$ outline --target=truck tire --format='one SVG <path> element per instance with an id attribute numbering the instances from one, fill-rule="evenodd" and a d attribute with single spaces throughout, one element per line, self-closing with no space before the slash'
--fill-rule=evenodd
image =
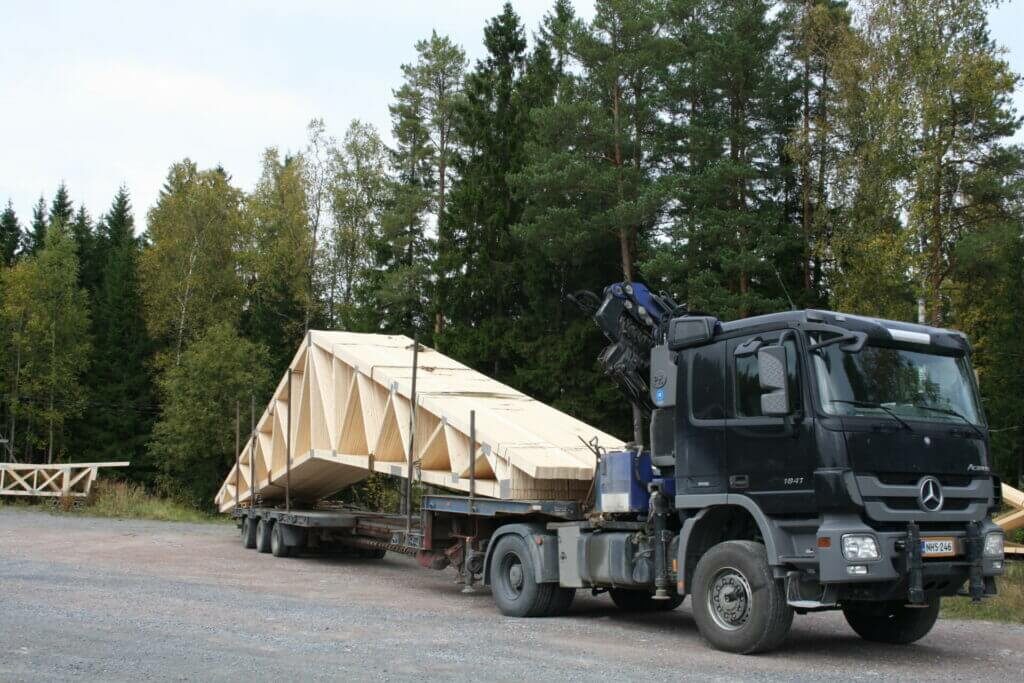
<path id="1" fill-rule="evenodd" d="M 242 522 L 242 543 L 244 548 L 249 549 L 255 549 L 257 540 L 257 524 L 253 518 L 246 516 Z"/>
<path id="2" fill-rule="evenodd" d="M 276 523 L 272 525 L 270 535 L 270 551 L 273 556 L 281 558 L 291 556 L 292 548 L 287 545 L 284 540 L 284 532 L 280 523 Z"/>
<path id="3" fill-rule="evenodd" d="M 549 615 L 553 599 L 559 586 L 555 583 L 538 583 L 532 557 L 524 539 L 518 535 L 510 533 L 499 539 L 492 556 L 490 570 L 490 581 L 494 598 L 501 613 L 507 616 L 520 617 L 540 617 Z"/>
<path id="4" fill-rule="evenodd" d="M 261 518 L 258 522 L 256 528 L 256 548 L 259 553 L 269 553 L 271 550 L 271 530 L 273 525 L 272 521 Z"/>
<path id="5" fill-rule="evenodd" d="M 792 624 L 793 612 L 787 603 L 781 582 L 773 578 L 764 544 L 748 541 L 726 541 L 713 546 L 699 559 L 694 573 L 692 609 L 700 634 L 713 646 L 721 650 L 744 654 L 751 654 L 770 650 L 778 646 L 785 638 Z"/>
<path id="6" fill-rule="evenodd" d="M 563 616 L 568 611 L 574 600 L 576 588 L 566 588 L 560 587 L 555 584 L 550 584 L 556 586 L 553 595 L 549 608 L 545 616 Z"/>
<path id="7" fill-rule="evenodd" d="M 633 590 L 618 588 L 611 588 L 608 592 L 612 601 L 620 610 L 630 612 L 657 611 L 672 611 L 681 605 L 684 598 L 673 591 L 669 600 L 655 600 L 651 594 L 645 590 Z"/>
<path id="8" fill-rule="evenodd" d="M 862 639 L 873 642 L 892 644 L 907 644 L 915 642 L 928 634 L 936 622 L 940 612 L 940 598 L 936 597 L 922 607 L 908 607 L 901 601 L 871 602 L 851 602 L 843 604 L 843 612 L 847 622 Z"/>

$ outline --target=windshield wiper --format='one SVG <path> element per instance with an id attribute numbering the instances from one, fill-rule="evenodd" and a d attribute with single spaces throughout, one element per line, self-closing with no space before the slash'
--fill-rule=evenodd
<path id="1" fill-rule="evenodd" d="M 945 408 L 921 404 L 912 404 L 914 408 L 931 411 L 951 416 L 958 418 L 973 429 L 978 436 L 983 440 L 986 438 L 982 430 L 964 415 L 952 409 Z"/>
<path id="2" fill-rule="evenodd" d="M 915 431 L 910 424 L 900 417 L 893 411 L 889 408 L 879 403 L 873 402 L 852 400 L 836 399 L 829 399 L 829 403 L 841 403 L 861 407 L 881 410 L 891 417 L 904 428 L 911 432 Z"/>

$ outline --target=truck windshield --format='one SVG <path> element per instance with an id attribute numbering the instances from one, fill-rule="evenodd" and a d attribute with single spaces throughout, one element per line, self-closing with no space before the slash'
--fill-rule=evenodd
<path id="1" fill-rule="evenodd" d="M 858 353 L 845 352 L 837 344 L 820 348 L 811 353 L 823 408 L 826 413 L 834 415 L 880 416 L 888 414 L 904 418 L 942 422 L 965 422 L 978 426 L 981 420 L 969 366 L 964 357 L 926 353 L 912 350 L 865 345 Z"/>

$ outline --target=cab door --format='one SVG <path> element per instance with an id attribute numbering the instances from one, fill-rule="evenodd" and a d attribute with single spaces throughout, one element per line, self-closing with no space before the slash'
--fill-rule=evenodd
<path id="1" fill-rule="evenodd" d="M 796 335 L 773 331 L 730 340 L 727 345 L 726 417 L 727 481 L 729 493 L 748 495 L 768 514 L 815 513 L 814 476 L 816 461 L 814 446 L 813 411 L 808 410 L 807 373 L 801 361 Z M 780 337 L 784 337 L 792 414 L 786 417 L 763 416 L 759 400 L 762 393 L 760 388 L 756 347 L 779 344 Z"/>

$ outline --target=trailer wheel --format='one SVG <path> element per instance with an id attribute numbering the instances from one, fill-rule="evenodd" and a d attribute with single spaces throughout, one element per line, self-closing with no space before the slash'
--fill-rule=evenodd
<path id="1" fill-rule="evenodd" d="M 292 549 L 284 541 L 284 534 L 281 523 L 274 523 L 271 528 L 270 548 L 272 556 L 281 558 L 290 556 Z"/>
<path id="2" fill-rule="evenodd" d="M 651 594 L 643 590 L 632 590 L 617 588 L 611 588 L 608 592 L 614 604 L 621 610 L 629 612 L 658 611 L 672 611 L 682 604 L 684 597 L 673 591 L 669 600 L 655 600 Z"/>
<path id="3" fill-rule="evenodd" d="M 261 518 L 258 522 L 256 528 L 256 548 L 259 553 L 269 553 L 271 550 L 271 532 L 273 524 L 272 521 Z"/>
<path id="4" fill-rule="evenodd" d="M 870 602 L 850 602 L 843 605 L 844 616 L 851 627 L 862 639 L 873 642 L 892 644 L 907 644 L 915 642 L 929 633 L 938 619 L 940 608 L 940 598 L 936 597 L 924 606 L 918 608 L 906 606 L 902 601 Z"/>
<path id="5" fill-rule="evenodd" d="M 509 534 L 500 538 L 491 558 L 490 581 L 494 598 L 503 615 L 518 617 L 537 617 L 549 614 L 553 597 L 559 586 L 554 583 L 537 583 L 536 572 L 530 552 L 523 538 L 515 534 Z"/>
<path id="6" fill-rule="evenodd" d="M 768 651 L 778 646 L 784 639 L 792 625 L 793 611 L 787 604 L 781 583 L 773 578 L 764 544 L 748 541 L 727 541 L 715 545 L 701 557 L 694 572 L 692 609 L 700 634 L 717 649 L 745 654 Z"/>
<path id="7" fill-rule="evenodd" d="M 241 530 L 243 548 L 252 549 L 256 548 L 257 542 L 257 524 L 251 517 L 247 516 L 242 520 L 242 532 Z"/>

